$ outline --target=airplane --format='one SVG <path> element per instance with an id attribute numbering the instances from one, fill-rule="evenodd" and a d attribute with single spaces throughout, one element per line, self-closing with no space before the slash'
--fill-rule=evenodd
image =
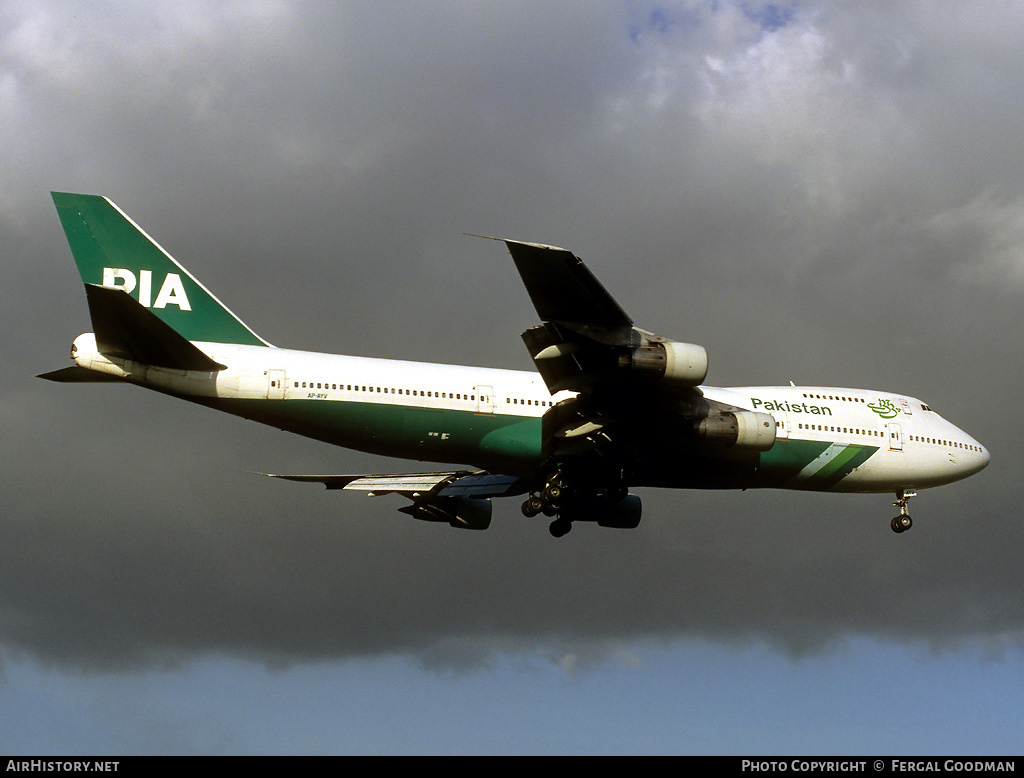
<path id="1" fill-rule="evenodd" d="M 53 192 L 52 197 L 84 286 L 93 330 L 75 338 L 70 352 L 74 365 L 38 376 L 52 381 L 130 383 L 328 443 L 366 452 L 448 465 L 443 471 L 396 474 L 261 474 L 376 495 L 397 493 L 411 502 L 398 510 L 415 518 L 478 531 L 491 525 L 492 498 L 519 497 L 524 516 L 549 516 L 551 535 L 562 538 L 577 521 L 630 530 L 639 526 L 643 506 L 631 488 L 724 489 L 772 488 L 846 493 L 894 493 L 899 513 L 889 524 L 899 534 L 913 526 L 907 504 L 919 489 L 948 484 L 981 471 L 991 458 L 984 446 L 914 397 L 875 390 L 797 385 L 718 388 L 704 385 L 709 359 L 705 348 L 640 330 L 582 261 L 565 248 L 503 239 L 541 321 L 521 334 L 537 372 L 326 354 L 275 347 L 255 333 L 105 196 Z"/>

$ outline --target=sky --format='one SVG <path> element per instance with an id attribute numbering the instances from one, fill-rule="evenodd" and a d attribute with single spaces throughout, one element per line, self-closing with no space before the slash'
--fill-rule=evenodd
<path id="1" fill-rule="evenodd" d="M 1024 603 L 1020 589 L 1020 413 L 1024 279 L 1024 9 L 1016 2 L 443 2 L 90 2 L 9 0 L 0 7 L 0 253 L 4 275 L 0 325 L 0 754 L 1015 754 L 1024 740 Z M 531 370 L 519 333 L 537 320 L 503 245 L 466 236 L 470 232 L 567 247 L 583 259 L 641 328 L 708 348 L 710 386 L 797 384 L 863 387 L 915 395 L 987 446 L 993 461 L 979 476 L 917 496 L 911 533 L 892 534 L 892 496 L 641 490 L 645 518 L 634 532 L 581 525 L 560 541 L 511 501 L 498 505 L 488 532 L 466 533 L 399 515 L 400 497 L 367 498 L 257 477 L 254 472 L 397 472 L 422 466 L 334 448 L 128 386 L 51 384 L 34 376 L 67 365 L 71 340 L 90 328 L 84 295 L 49 195 L 51 189 L 108 195 L 259 334 L 279 347 Z"/>

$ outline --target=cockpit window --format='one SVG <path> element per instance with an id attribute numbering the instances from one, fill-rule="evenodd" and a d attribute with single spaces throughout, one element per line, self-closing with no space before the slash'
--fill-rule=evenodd
<path id="1" fill-rule="evenodd" d="M 921 406 L 923 411 L 932 411 L 932 410 L 928 404 L 922 403 Z"/>

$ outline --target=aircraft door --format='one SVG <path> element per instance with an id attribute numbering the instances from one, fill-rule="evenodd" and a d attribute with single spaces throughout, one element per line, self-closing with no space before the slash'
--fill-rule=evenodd
<path id="1" fill-rule="evenodd" d="M 275 369 L 266 371 L 267 379 L 267 399 L 284 399 L 285 395 L 285 388 L 287 379 L 285 370 Z"/>
<path id="2" fill-rule="evenodd" d="M 903 451 L 903 436 L 902 425 L 898 423 L 887 423 L 886 427 L 888 439 L 888 446 L 890 451 Z"/>
<path id="3" fill-rule="evenodd" d="M 485 385 L 476 385 L 474 389 L 476 393 L 477 401 L 477 412 L 492 414 L 496 411 L 496 405 L 493 386 Z"/>
<path id="4" fill-rule="evenodd" d="M 775 418 L 776 424 L 776 439 L 788 439 L 790 435 L 789 427 L 790 423 L 789 416 L 786 412 L 780 411 L 775 411 L 771 414 Z"/>

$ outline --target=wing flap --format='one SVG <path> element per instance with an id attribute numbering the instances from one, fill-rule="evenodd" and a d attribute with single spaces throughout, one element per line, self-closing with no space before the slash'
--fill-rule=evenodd
<path id="1" fill-rule="evenodd" d="M 504 496 L 522 491 L 519 477 L 489 473 L 485 471 L 447 471 L 449 472 L 357 475 L 297 475 L 263 474 L 270 477 L 309 483 L 322 483 L 329 490 L 343 489 L 368 492 L 376 495 L 392 493 L 398 493 L 413 499 L 426 495 L 484 498 Z"/>
<path id="2" fill-rule="evenodd" d="M 483 473 L 477 473 L 461 477 L 442 487 L 437 494 L 441 496 L 456 496 L 477 498 L 498 497 L 522 493 L 526 490 L 520 478 L 501 474 Z"/>
<path id="3" fill-rule="evenodd" d="M 371 492 L 375 494 L 394 493 L 426 494 L 432 492 L 440 486 L 453 478 L 458 477 L 459 473 L 411 473 L 409 474 L 396 474 L 368 475 L 354 479 L 342 488 L 346 489 Z"/>

